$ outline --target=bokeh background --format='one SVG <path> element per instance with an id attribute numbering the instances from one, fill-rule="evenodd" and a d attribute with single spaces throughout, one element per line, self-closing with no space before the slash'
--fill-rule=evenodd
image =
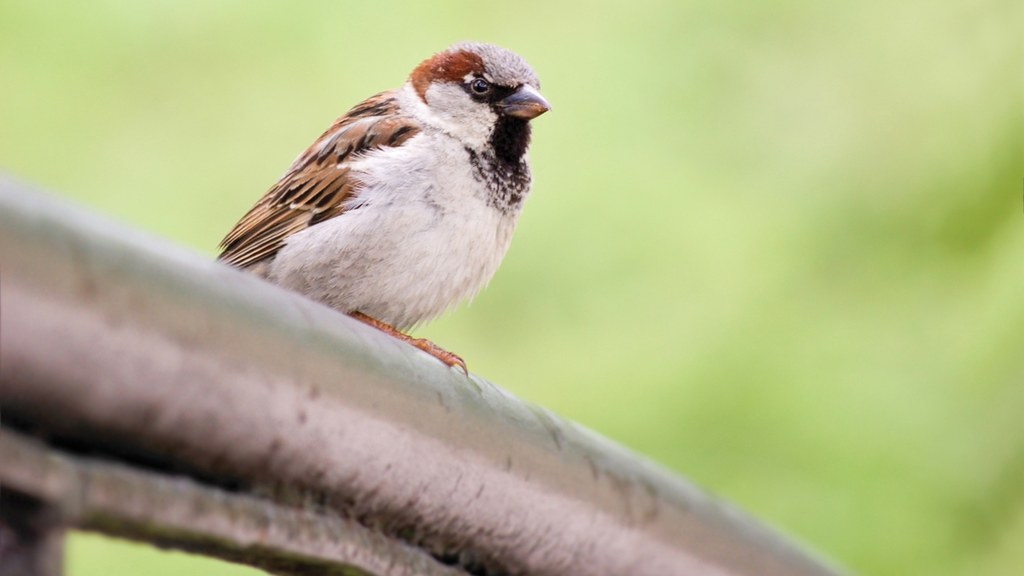
<path id="1" fill-rule="evenodd" d="M 536 182 L 505 265 L 476 302 L 419 331 L 466 358 L 472 369 L 518 395 L 595 429 L 709 489 L 861 574 L 1024 574 L 1024 3 L 1015 0 L 883 1 L 852 2 L 697 0 L 450 2 L 53 1 L 5 0 L 0 5 L 0 168 L 120 220 L 213 256 L 220 236 L 333 119 L 369 94 L 398 85 L 417 62 L 454 41 L 477 38 L 511 47 L 535 66 L 554 111 L 537 120 L 532 158 Z M 253 570 L 78 534 L 69 541 L 70 575 L 255 574 Z"/>

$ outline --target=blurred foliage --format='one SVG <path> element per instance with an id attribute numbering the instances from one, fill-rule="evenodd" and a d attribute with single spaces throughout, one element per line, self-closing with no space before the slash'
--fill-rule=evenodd
<path id="1" fill-rule="evenodd" d="M 577 3 L 387 2 L 100 1 L 84 3 L 7 0 L 0 7 L 0 167 L 113 216 L 212 255 L 222 234 L 331 120 L 364 97 L 398 84 L 419 60 L 459 39 L 483 39 L 515 49 L 536 67 L 555 110 L 537 121 L 532 157 L 537 181 L 504 267 L 476 302 L 420 331 L 467 358 L 472 369 L 516 393 L 634 448 L 863 574 L 1024 574 L 1024 225 L 1021 176 L 1024 159 L 1024 4 L 1010 0 L 829 3 L 789 0 L 762 3 L 652 0 Z M 180 559 L 81 535 L 70 542 L 70 574 L 226 574 L 222 564 L 173 568 Z"/>

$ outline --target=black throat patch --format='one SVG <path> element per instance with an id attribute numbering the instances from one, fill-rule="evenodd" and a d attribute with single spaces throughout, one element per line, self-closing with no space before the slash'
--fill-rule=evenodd
<path id="1" fill-rule="evenodd" d="M 482 153 L 466 148 L 476 179 L 484 183 L 490 193 L 488 199 L 489 204 L 504 212 L 515 210 L 519 208 L 530 186 L 531 176 L 525 157 L 530 141 L 530 127 L 529 122 L 515 117 L 500 116 L 490 139 L 490 149 Z"/>

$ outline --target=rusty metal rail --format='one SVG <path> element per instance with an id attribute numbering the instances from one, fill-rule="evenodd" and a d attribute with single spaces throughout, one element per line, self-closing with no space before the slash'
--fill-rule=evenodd
<path id="1" fill-rule="evenodd" d="M 449 370 L 417 350 L 317 304 L 175 246 L 126 228 L 0 177 L 0 497 L 4 498 L 0 529 L 23 538 L 27 550 L 54 549 L 52 534 L 71 526 L 196 551 L 286 574 L 759 575 L 831 575 L 839 572 L 805 550 L 653 464 L 580 427 L 520 401 L 485 380 Z M 0 574 L 18 558 L 33 558 L 0 548 Z M 59 573 L 59 562 L 40 561 L 27 574 Z M 27 509 L 47 521 L 32 524 Z"/>

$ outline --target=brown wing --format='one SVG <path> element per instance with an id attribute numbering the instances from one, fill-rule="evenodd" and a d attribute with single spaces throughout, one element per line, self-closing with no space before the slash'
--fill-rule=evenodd
<path id="1" fill-rule="evenodd" d="M 342 213 L 344 201 L 353 193 L 357 183 L 350 175 L 350 162 L 357 154 L 376 148 L 398 146 L 419 132 L 418 124 L 410 117 L 401 115 L 393 92 L 385 92 L 369 98 L 335 121 L 325 133 L 294 161 L 288 170 L 236 225 L 221 242 L 220 260 L 239 267 L 247 267 L 274 256 L 290 235 Z"/>

